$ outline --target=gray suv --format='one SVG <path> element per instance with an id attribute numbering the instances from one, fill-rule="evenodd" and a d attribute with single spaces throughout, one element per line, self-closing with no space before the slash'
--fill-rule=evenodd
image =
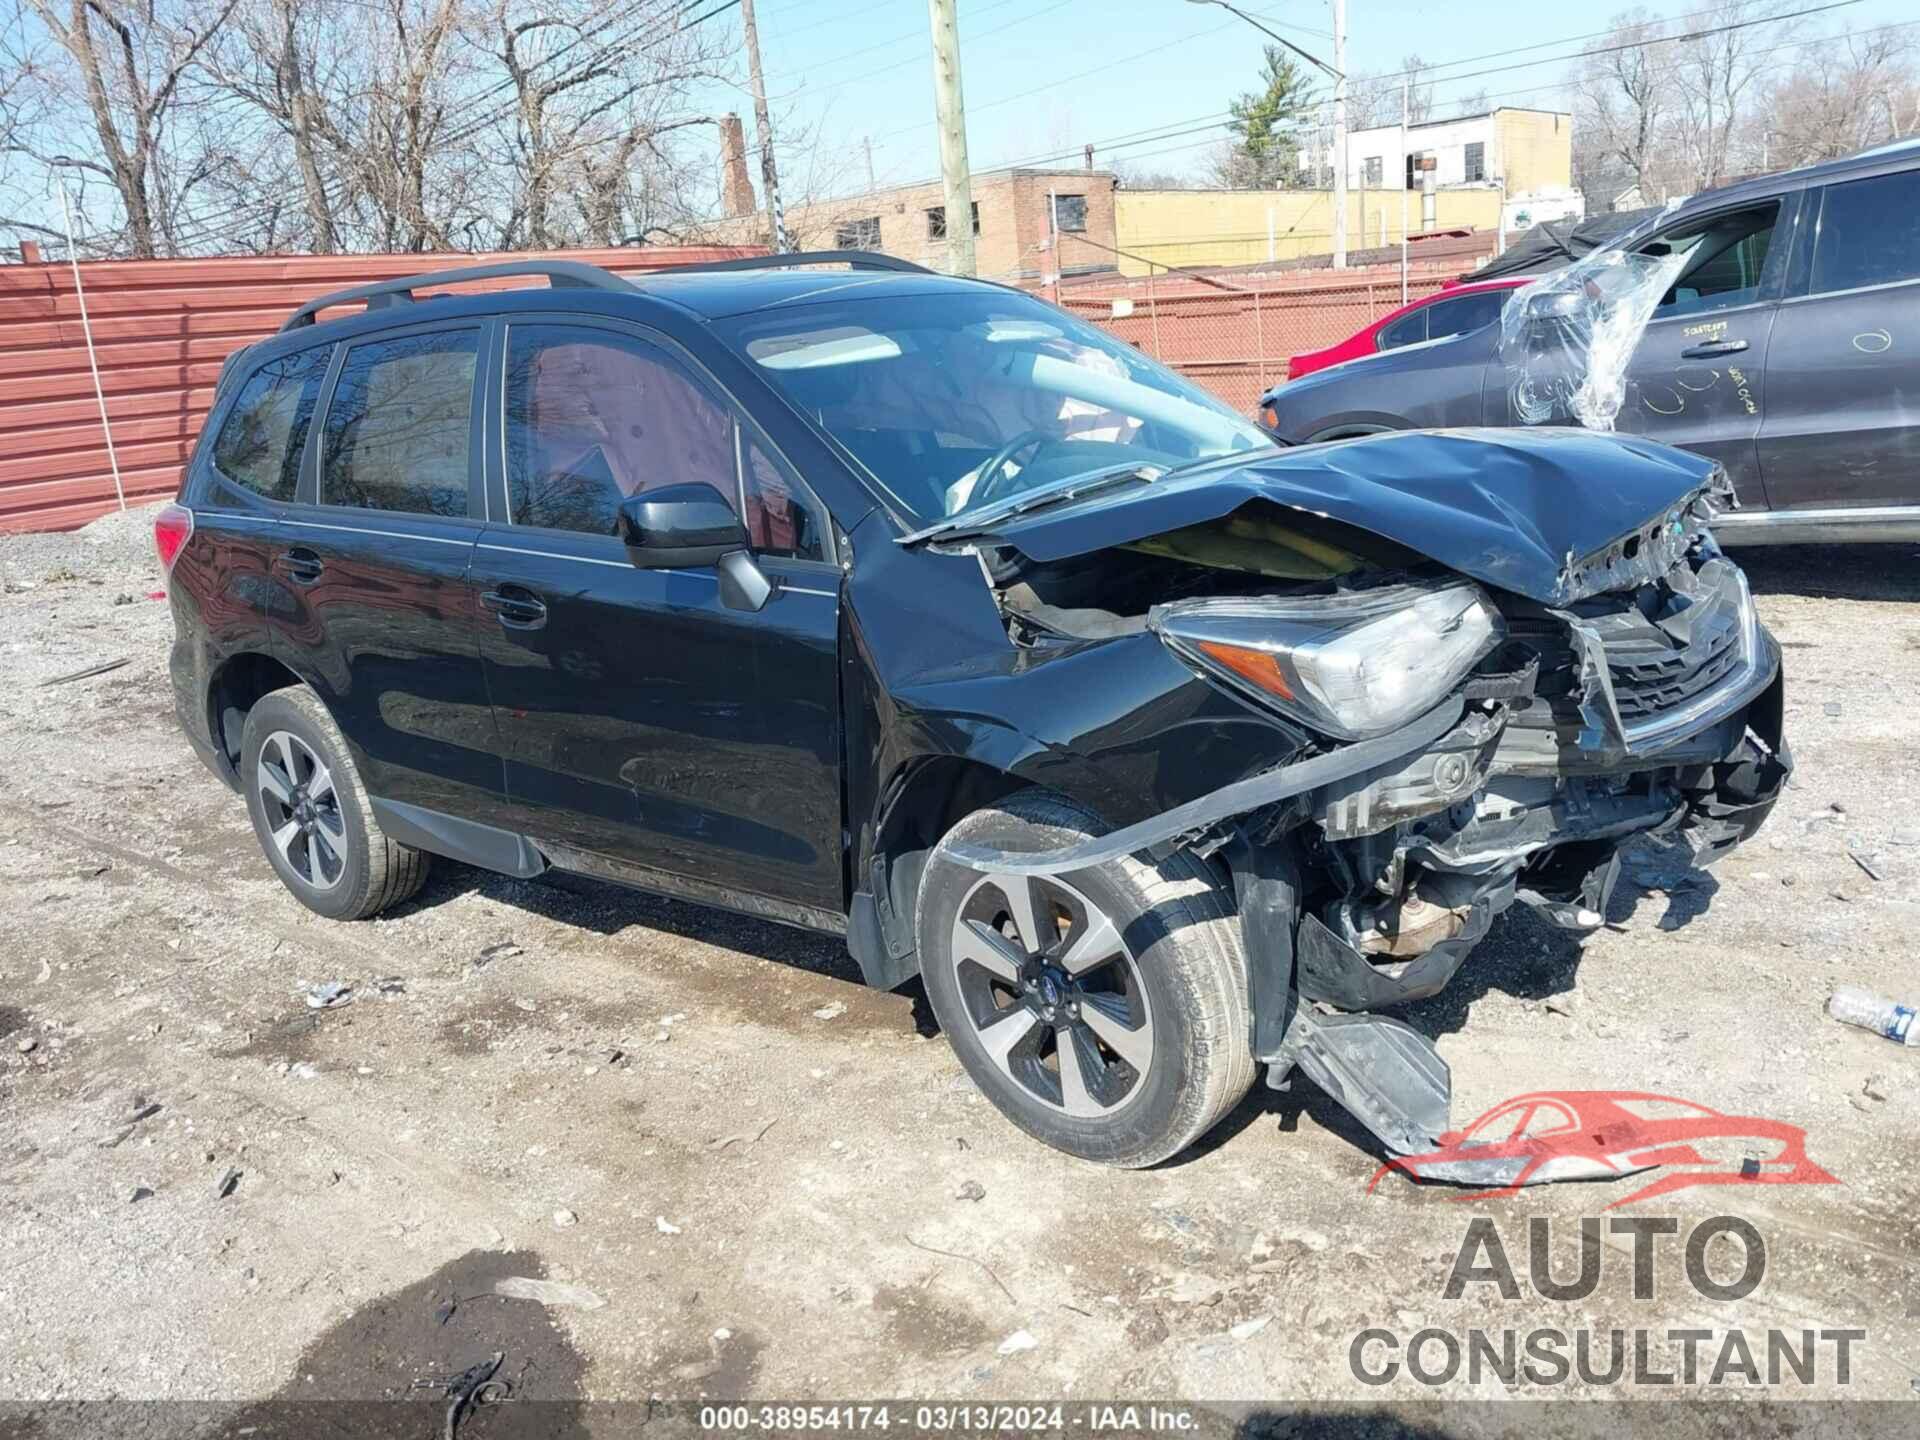
<path id="1" fill-rule="evenodd" d="M 1841 160 L 1700 194 L 1621 242 L 1642 254 L 1688 257 L 1654 311 L 1629 364 L 1617 429 L 1685 447 L 1719 461 L 1733 481 L 1742 508 L 1717 520 L 1716 533 L 1725 544 L 1920 539 L 1920 142 L 1902 142 Z M 1277 387 L 1262 398 L 1263 421 L 1285 443 L 1302 444 L 1396 429 L 1516 424 L 1512 398 L 1516 356 L 1502 348 L 1502 325 L 1490 323 L 1473 332 L 1369 355 Z"/>

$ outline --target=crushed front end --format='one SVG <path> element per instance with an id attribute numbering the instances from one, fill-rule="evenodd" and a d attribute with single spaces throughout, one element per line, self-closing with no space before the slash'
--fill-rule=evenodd
<path id="1" fill-rule="evenodd" d="M 1279 1087 L 1296 1067 L 1342 1102 L 1394 1153 L 1427 1151 L 1448 1128 L 1448 1072 L 1427 1038 L 1383 1012 L 1442 990 L 1503 911 L 1518 902 L 1571 932 L 1603 925 L 1625 848 L 1641 836 L 1670 836 L 1708 866 L 1754 834 L 1773 807 L 1793 765 L 1783 733 L 1779 646 L 1758 620 L 1743 572 L 1719 552 L 1706 528 L 1727 495 L 1718 472 L 1707 485 L 1523 593 L 1446 571 L 1353 572 L 1313 588 L 1158 604 L 1146 624 L 1198 673 L 1315 736 L 1305 757 L 1090 843 L 1040 855 L 979 855 L 979 863 L 1063 875 L 1116 854 L 1190 846 L 1232 872 L 1251 975 L 1254 1051 Z M 1443 701 L 1401 677 L 1442 667 Z"/>

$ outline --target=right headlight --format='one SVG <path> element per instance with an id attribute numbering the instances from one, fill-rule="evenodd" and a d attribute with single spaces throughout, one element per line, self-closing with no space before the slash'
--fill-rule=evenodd
<path id="1" fill-rule="evenodd" d="M 1505 636 L 1504 620 L 1481 588 L 1463 581 L 1434 584 L 1403 584 L 1326 596 L 1193 600 L 1153 607 L 1148 624 L 1170 649 L 1208 676 L 1333 738 L 1358 741 L 1393 731 L 1433 707 Z"/>

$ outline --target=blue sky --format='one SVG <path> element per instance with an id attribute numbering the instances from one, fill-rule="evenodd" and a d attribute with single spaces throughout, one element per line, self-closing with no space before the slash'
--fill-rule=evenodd
<path id="1" fill-rule="evenodd" d="M 1138 136 L 1153 129 L 1186 130 L 1220 116 L 1233 96 L 1254 87 L 1265 37 L 1226 10 L 1185 0 L 960 0 L 959 19 L 972 160 L 977 169 L 1069 151 L 1076 157 L 1083 142 Z M 759 0 L 758 16 L 777 128 L 784 118 L 817 134 L 824 150 L 813 175 L 791 174 L 784 188 L 804 194 L 864 189 L 863 137 L 871 137 L 875 175 L 881 184 L 928 179 L 938 173 L 926 0 Z M 1349 0 L 1349 71 L 1394 71 L 1409 52 L 1441 67 L 1435 113 L 1484 87 L 1494 103 L 1566 107 L 1570 69 L 1562 58 L 1605 29 L 1615 8 L 1540 3 L 1536 0 Z M 1326 0 L 1235 0 L 1310 52 L 1331 60 L 1331 10 Z M 1196 168 L 1219 133 L 1211 130 L 1096 149 L 1102 169 L 1123 158 L 1145 167 L 1178 171 Z M 1813 34 L 1915 21 L 1911 0 L 1864 0 L 1799 23 Z M 1671 0 L 1646 7 L 1667 16 L 1698 14 L 1701 0 Z M 750 101 L 738 94 L 716 100 L 750 117 Z M 1782 47 L 1773 62 L 1790 67 L 1806 52 Z M 1497 66 L 1523 66 L 1475 77 L 1470 72 Z M 1822 0 L 1800 0 L 1786 8 L 1807 9 Z"/>

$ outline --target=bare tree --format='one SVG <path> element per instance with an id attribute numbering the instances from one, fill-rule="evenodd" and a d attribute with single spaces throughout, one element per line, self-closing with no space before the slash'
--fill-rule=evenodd
<path id="1" fill-rule="evenodd" d="M 503 123 L 514 192 L 501 234 L 501 244 L 548 247 L 587 234 L 613 244 L 637 196 L 636 167 L 651 173 L 673 165 L 667 136 L 716 124 L 712 115 L 686 113 L 694 86 L 723 76 L 723 32 L 685 24 L 685 6 L 676 0 L 643 0 L 638 4 L 601 0 L 527 8 L 523 0 L 495 0 L 489 21 L 490 52 L 511 81 L 512 99 Z M 557 203 L 564 195 L 575 201 L 564 216 Z"/>
<path id="2" fill-rule="evenodd" d="M 1584 185 L 1598 182 L 1616 192 L 1635 185 L 1648 201 L 1665 198 L 1669 166 L 1656 175 L 1673 99 L 1674 73 L 1662 23 L 1641 8 L 1617 16 L 1612 27 L 1581 64 L 1576 84 L 1575 131 L 1580 152 L 1575 161 Z M 1588 205 L 1596 209 L 1600 196 L 1589 194 Z"/>
<path id="3" fill-rule="evenodd" d="M 1759 168 L 1800 166 L 1839 157 L 1874 144 L 1895 140 L 1913 133 L 1920 118 L 1920 84 L 1916 84 L 1915 44 L 1905 31 L 1883 28 L 1862 34 L 1848 33 L 1832 43 L 1809 46 L 1801 62 L 1769 86 L 1763 102 L 1768 121 L 1761 135 Z"/>
<path id="4" fill-rule="evenodd" d="M 1796 27 L 1788 20 L 1759 26 L 1751 23 L 1781 15 L 1793 0 L 1719 0 L 1690 19 L 1694 33 L 1673 43 L 1674 132 L 1690 162 L 1692 189 L 1709 188 L 1725 182 L 1733 172 L 1730 161 L 1742 123 L 1751 119 L 1752 98 L 1767 67 L 1773 49 L 1791 41 Z"/>
<path id="5" fill-rule="evenodd" d="M 63 74 L 55 81 L 76 85 L 84 101 L 97 151 L 86 155 L 70 155 L 51 147 L 65 137 L 57 127 L 26 147 L 42 164 L 72 166 L 99 174 L 114 186 L 124 218 L 127 252 L 140 257 L 153 257 L 160 231 L 156 190 L 167 188 L 169 177 L 161 173 L 166 159 L 167 127 L 180 97 L 181 82 L 213 35 L 233 11 L 235 0 L 27 0 L 64 55 Z M 191 185 L 173 187 L 182 196 Z"/>

